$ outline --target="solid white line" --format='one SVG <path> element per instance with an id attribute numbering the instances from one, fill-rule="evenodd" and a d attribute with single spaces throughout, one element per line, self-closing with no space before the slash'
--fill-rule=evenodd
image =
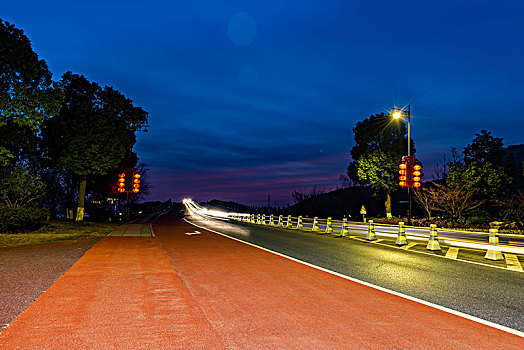
<path id="1" fill-rule="evenodd" d="M 360 284 L 406 299 L 417 302 L 422 304 L 439 310 L 483 324 L 524 338 L 524 333 L 514 329 L 501 325 L 470 315 L 420 299 L 388 289 L 366 282 L 342 274 L 334 271 L 329 270 L 295 258 L 268 249 L 249 242 L 244 241 L 220 232 L 204 227 L 189 221 L 184 218 L 184 221 L 190 224 L 200 228 L 220 235 L 257 248 L 268 252 L 305 265 L 317 269 L 351 281 Z"/>

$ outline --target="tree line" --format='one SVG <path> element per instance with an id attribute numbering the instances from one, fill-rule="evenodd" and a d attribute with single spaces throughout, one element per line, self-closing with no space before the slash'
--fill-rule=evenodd
<path id="1" fill-rule="evenodd" d="M 437 178 L 431 181 L 425 181 L 420 188 L 414 190 L 415 202 L 428 221 L 438 215 L 453 224 L 463 224 L 493 220 L 512 221 L 524 228 L 524 206 L 523 165 L 516 161 L 503 145 L 503 138 L 495 137 L 489 131 L 481 130 L 470 143 L 460 152 L 453 148 L 449 157 L 444 156 L 442 161 L 437 168 Z M 370 117 L 358 122 L 353 129 L 355 144 L 351 150 L 352 161 L 347 168 L 347 177 L 357 185 L 371 187 L 376 197 L 383 198 L 386 215 L 391 217 L 391 194 L 402 190 L 398 184 L 399 165 L 407 150 L 406 124 L 401 120 L 393 121 L 389 115 L 382 113 Z M 416 155 L 415 143 L 411 140 L 411 154 Z"/>
<path id="2" fill-rule="evenodd" d="M 33 51 L 30 41 L 22 30 L 0 18 L 0 226 L 0 232 L 10 232 L 26 230 L 38 225 L 43 218 L 63 214 L 71 219 L 83 220 L 86 196 L 104 206 L 113 192 L 117 174 L 126 169 L 135 167 L 143 176 L 148 170 L 140 161 L 133 150 L 137 132 L 147 132 L 148 113 L 119 91 L 109 86 L 103 86 L 88 80 L 85 76 L 68 71 L 58 81 L 54 81 L 46 62 Z M 140 195 L 147 193 L 148 186 L 143 184 Z M 137 201 L 138 195 L 134 194 L 131 199 Z"/>

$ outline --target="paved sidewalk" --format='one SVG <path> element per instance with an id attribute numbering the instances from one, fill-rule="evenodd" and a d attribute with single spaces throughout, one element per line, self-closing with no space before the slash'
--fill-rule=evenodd
<path id="1" fill-rule="evenodd" d="M 108 235 L 114 237 L 120 236 L 139 237 L 155 237 L 154 232 L 150 223 L 128 223 L 121 225 L 115 230 Z"/>
<path id="2" fill-rule="evenodd" d="M 0 349 L 227 349 L 369 349 L 373 348 L 458 349 L 524 348 L 524 338 L 350 281 L 202 229 L 198 229 L 178 219 L 165 217 L 155 223 L 156 237 L 106 237 L 85 255 L 0 335 Z"/>
<path id="3" fill-rule="evenodd" d="M 183 281 L 178 275 L 155 238 L 123 237 L 106 237 L 87 253 L 63 276 L 5 330 L 0 335 L 0 349 L 150 349 L 193 348 L 206 349 L 223 348 L 221 340 L 200 309 L 196 300 L 192 297 Z"/>

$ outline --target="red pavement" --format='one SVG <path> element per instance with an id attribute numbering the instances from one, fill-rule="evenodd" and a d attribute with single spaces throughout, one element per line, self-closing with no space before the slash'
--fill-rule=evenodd
<path id="1" fill-rule="evenodd" d="M 109 349 L 116 348 L 135 349 L 210 348 L 251 349 L 351 349 L 400 348 L 419 349 L 438 348 L 445 349 L 524 348 L 524 338 L 347 280 L 201 229 L 202 235 L 184 235 L 196 229 L 178 219 L 163 217 L 154 226 L 156 238 L 108 237 L 101 241 L 81 259 L 6 330 L 0 334 L 0 348 Z"/>

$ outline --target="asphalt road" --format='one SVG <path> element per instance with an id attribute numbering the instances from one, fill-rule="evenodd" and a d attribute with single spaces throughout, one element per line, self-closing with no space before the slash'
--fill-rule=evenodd
<path id="1" fill-rule="evenodd" d="M 474 316 L 524 332 L 524 274 L 520 272 L 510 271 L 398 249 L 370 243 L 365 243 L 346 238 L 338 238 L 332 235 L 319 235 L 315 233 L 264 227 L 241 223 L 206 219 L 199 216 L 187 216 L 186 219 L 202 226 L 292 257 L 360 280 Z"/>

